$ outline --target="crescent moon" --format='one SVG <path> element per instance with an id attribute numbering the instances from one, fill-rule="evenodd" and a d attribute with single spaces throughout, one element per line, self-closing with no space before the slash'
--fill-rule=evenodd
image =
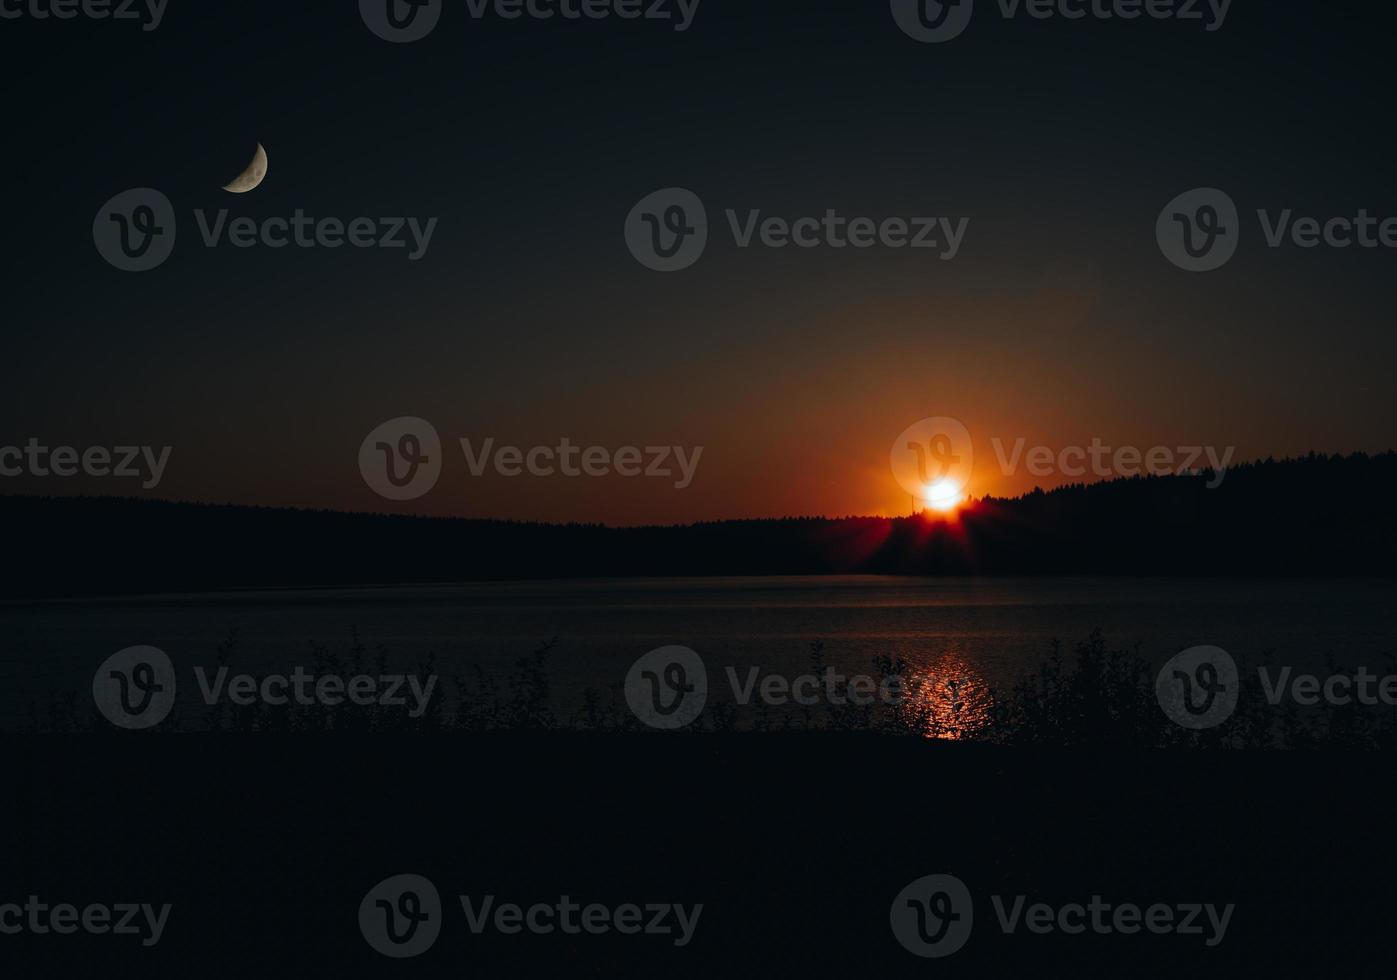
<path id="1" fill-rule="evenodd" d="M 258 143 L 255 155 L 245 170 L 231 182 L 222 188 L 226 191 L 239 194 L 250 192 L 258 187 L 264 179 L 268 170 L 268 157 L 262 145 Z"/>

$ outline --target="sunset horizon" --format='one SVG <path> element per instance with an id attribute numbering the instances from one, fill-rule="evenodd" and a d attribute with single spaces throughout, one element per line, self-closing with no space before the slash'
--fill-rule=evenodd
<path id="1" fill-rule="evenodd" d="M 950 488 L 948 492 L 932 485 L 921 499 L 908 496 L 908 504 L 902 512 L 831 512 L 747 513 L 656 523 L 612 523 L 604 520 L 521 517 L 504 514 L 425 512 L 420 508 L 395 508 L 379 500 L 362 509 L 341 509 L 315 504 L 290 504 L 270 502 L 252 502 L 216 497 L 208 499 L 168 496 L 76 492 L 59 494 L 10 493 L 5 496 L 63 499 L 91 497 L 215 507 L 244 507 L 304 511 L 329 511 L 333 513 L 515 523 L 602 525 L 608 527 L 684 527 L 702 523 L 795 520 L 892 519 L 922 517 L 934 521 L 954 521 L 960 512 L 971 511 L 988 502 L 1016 502 L 1038 494 L 1134 480 L 1206 477 L 1211 486 L 1222 485 L 1215 479 L 1219 473 L 1225 480 L 1228 470 L 1259 466 L 1264 463 L 1279 464 L 1302 462 L 1308 459 L 1382 458 L 1397 455 L 1397 450 L 1340 454 L 1311 451 L 1292 457 L 1256 459 L 1229 459 L 1229 465 L 1216 469 L 1206 465 L 1199 468 L 1146 472 L 1142 462 L 1141 472 L 1093 474 L 1095 479 L 1082 479 L 1085 474 L 1061 473 L 1056 480 L 1038 482 L 1024 491 L 1007 495 L 990 493 L 976 494 L 974 483 L 964 486 L 949 480 L 939 481 Z"/>
<path id="2" fill-rule="evenodd" d="M 0 0 L 0 74 L 8 83 L 0 451 L 0 722 L 10 786 L 0 824 L 0 979 L 436 976 L 986 980 L 1363 978 L 1391 974 L 1397 733 L 1397 400 L 1394 396 L 1397 218 L 1387 126 L 1397 5 L 1217 0 Z"/>

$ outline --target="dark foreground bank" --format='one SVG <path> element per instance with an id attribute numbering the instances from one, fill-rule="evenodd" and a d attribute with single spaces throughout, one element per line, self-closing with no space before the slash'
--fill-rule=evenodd
<path id="1" fill-rule="evenodd" d="M 206 977 L 407 976 L 807 976 L 811 977 L 1370 976 L 1390 968 L 1394 895 L 1392 756 L 1379 753 L 1128 752 L 1014 749 L 839 734 L 771 735 L 246 737 L 111 735 L 10 739 L 0 903 L 59 903 L 168 906 L 159 941 L 143 947 L 150 935 L 37 934 L 0 934 L 0 963 L 6 977 Z M 1179 924 L 1193 906 L 1232 907 L 1225 934 L 1129 933 L 1129 915 L 1110 933 L 1004 932 L 994 902 L 1010 908 L 1021 894 L 1026 905 L 1168 906 Z M 889 915 L 903 887 L 933 873 L 954 875 L 970 894 L 974 920 L 963 948 L 939 960 L 913 956 L 895 936 Z M 440 933 L 420 956 L 392 960 L 370 948 L 359 909 L 377 885 L 403 873 L 427 878 L 441 895 Z M 536 933 L 490 917 L 475 935 L 460 897 L 478 914 L 492 894 L 496 905 L 593 905 L 602 934 Z M 683 946 L 676 931 L 623 935 L 614 928 L 617 908 L 703 904 Z"/>

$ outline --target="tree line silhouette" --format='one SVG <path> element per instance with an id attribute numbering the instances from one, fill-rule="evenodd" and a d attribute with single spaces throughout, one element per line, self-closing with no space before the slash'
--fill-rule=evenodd
<path id="1" fill-rule="evenodd" d="M 11 598 L 119 594 L 235 588 L 403 584 L 493 579 L 795 574 L 995 575 L 1390 576 L 1397 533 L 1392 502 L 1397 483 L 1397 452 L 1260 461 L 1230 468 L 1220 486 L 1209 488 L 1215 474 L 1140 477 L 1036 491 L 1015 499 L 976 499 L 951 519 L 929 516 L 737 520 L 678 526 L 622 527 L 380 515 L 95 497 L 0 497 L 0 523 L 11 559 L 5 563 L 5 594 Z"/>

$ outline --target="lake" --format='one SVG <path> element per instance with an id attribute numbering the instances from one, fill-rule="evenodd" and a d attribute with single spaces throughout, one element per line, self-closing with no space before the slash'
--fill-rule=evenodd
<path id="1" fill-rule="evenodd" d="M 845 673 L 871 672 L 875 656 L 903 658 L 911 670 L 943 686 L 953 680 L 971 712 L 984 706 L 991 687 L 1003 689 L 1042 663 L 1055 639 L 1067 650 L 1099 628 L 1109 647 L 1134 649 L 1156 666 L 1188 646 L 1221 645 L 1242 663 L 1262 659 L 1319 669 L 1331 658 L 1347 667 L 1389 664 L 1397 631 L 1391 583 L 1368 580 L 935 579 L 854 576 L 519 582 L 329 590 L 282 590 L 0 604 L 5 641 L 0 657 L 5 730 L 54 728 L 53 717 L 96 717 L 92 704 L 92 674 L 107 657 L 126 646 L 151 645 L 165 651 L 180 669 L 180 704 L 200 707 L 198 686 L 185 678 L 194 665 L 216 666 L 220 646 L 237 637 L 227 662 L 233 671 L 260 676 L 349 656 L 356 632 L 375 665 L 380 647 L 388 670 L 414 672 L 431 657 L 448 695 L 455 698 L 454 676 L 485 677 L 506 684 L 516 659 L 557 638 L 543 666 L 551 709 L 564 718 L 579 708 L 588 687 L 603 693 L 606 703 L 625 706 L 617 691 L 637 657 L 660 646 L 684 645 L 699 653 L 710 675 L 710 704 L 733 703 L 726 667 L 745 680 L 752 669 L 791 677 L 809 670 L 811 643 L 822 642 L 825 662 Z"/>

